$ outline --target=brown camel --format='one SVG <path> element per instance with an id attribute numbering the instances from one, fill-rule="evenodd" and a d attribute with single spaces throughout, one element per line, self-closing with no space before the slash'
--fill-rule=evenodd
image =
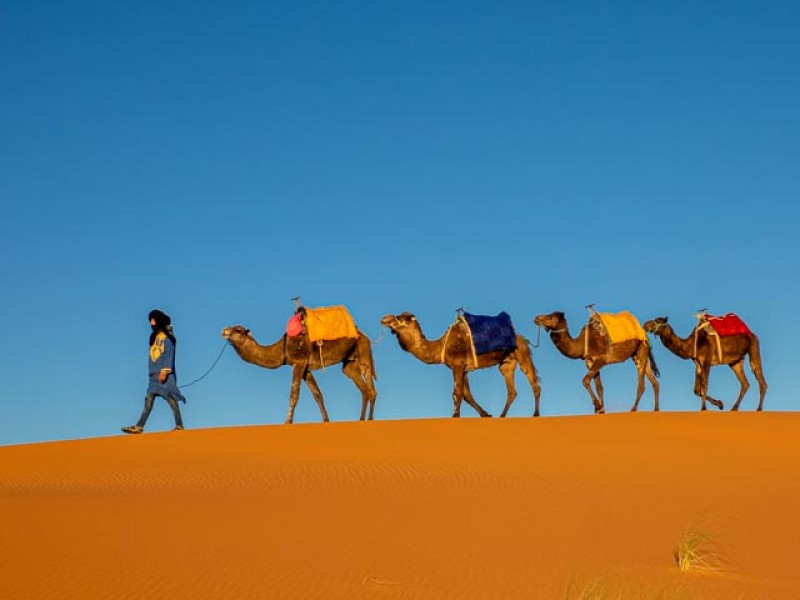
<path id="1" fill-rule="evenodd" d="M 706 401 L 723 410 L 723 403 L 708 395 L 708 384 L 711 367 L 726 364 L 732 369 L 740 383 L 739 395 L 731 410 L 737 411 L 743 398 L 750 386 L 744 371 L 744 358 L 749 354 L 751 368 L 759 384 L 760 398 L 756 411 L 762 411 L 767 385 L 762 370 L 759 339 L 755 334 L 748 335 L 744 334 L 725 336 L 721 336 L 717 339 L 712 339 L 704 328 L 695 327 L 687 338 L 680 338 L 668 323 L 668 317 L 659 317 L 644 323 L 644 329 L 660 338 L 665 347 L 678 357 L 693 360 L 695 368 L 694 394 L 701 398 L 701 410 L 706 410 Z"/>
<path id="2" fill-rule="evenodd" d="M 282 336 L 277 342 L 267 346 L 259 345 L 248 329 L 239 325 L 223 329 L 222 336 L 229 341 L 241 358 L 247 362 L 270 369 L 290 365 L 293 371 L 288 413 L 285 423 L 291 424 L 299 397 L 301 381 L 305 381 L 319 408 L 323 421 L 329 421 L 322 394 L 312 372 L 341 362 L 343 373 L 352 380 L 363 396 L 360 420 L 365 420 L 366 407 L 369 403 L 369 420 L 373 419 L 375 402 L 377 394 L 374 382 L 376 378 L 370 340 L 359 330 L 357 338 L 343 338 L 323 342 L 321 346 L 310 341 L 305 331 L 297 337 Z"/>
<path id="3" fill-rule="evenodd" d="M 649 344 L 642 340 L 631 340 L 610 344 L 608 337 L 593 327 L 584 325 L 576 339 L 570 336 L 567 321 L 563 312 L 554 312 L 549 314 L 535 316 L 534 323 L 538 326 L 543 327 L 549 332 L 551 339 L 558 350 L 569 358 L 584 360 L 588 370 L 582 381 L 592 400 L 596 415 L 605 413 L 602 381 L 600 377 L 600 371 L 604 366 L 632 359 L 637 370 L 637 387 L 636 398 L 631 410 L 636 411 L 645 388 L 644 380 L 645 374 L 652 385 L 654 396 L 654 411 L 659 411 L 659 384 L 656 378 L 659 373 Z M 593 379 L 596 390 L 596 395 L 591 386 Z"/>
<path id="4" fill-rule="evenodd" d="M 509 351 L 497 351 L 477 355 L 473 354 L 466 323 L 460 319 L 449 328 L 445 334 L 437 340 L 426 340 L 419 323 L 414 315 L 408 312 L 404 312 L 398 315 L 385 315 L 381 321 L 382 325 L 387 326 L 396 337 L 402 349 L 409 352 L 426 364 L 443 364 L 450 368 L 453 374 L 453 417 L 460 417 L 461 403 L 463 399 L 482 417 L 492 416 L 476 402 L 470 390 L 467 371 L 491 367 L 497 365 L 505 380 L 507 391 L 507 399 L 500 417 L 505 417 L 517 395 L 514 379 L 515 369 L 518 365 L 529 381 L 533 391 L 535 402 L 534 416 L 539 416 L 540 385 L 527 340 L 520 335 L 516 336 L 516 349 Z"/>

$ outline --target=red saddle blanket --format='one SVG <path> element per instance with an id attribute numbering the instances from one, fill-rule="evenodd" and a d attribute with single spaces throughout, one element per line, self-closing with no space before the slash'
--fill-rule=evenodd
<path id="1" fill-rule="evenodd" d="M 715 331 L 720 336 L 727 336 L 744 334 L 750 336 L 752 333 L 744 322 L 738 316 L 733 313 L 729 313 L 723 316 L 707 316 L 707 320 Z"/>

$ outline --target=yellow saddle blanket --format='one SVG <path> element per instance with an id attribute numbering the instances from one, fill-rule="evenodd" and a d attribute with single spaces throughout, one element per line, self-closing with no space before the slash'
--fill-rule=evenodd
<path id="1" fill-rule="evenodd" d="M 598 313 L 598 315 L 611 343 L 618 343 L 630 340 L 642 340 L 647 341 L 647 337 L 646 333 L 635 316 L 626 310 L 615 314 L 609 313 Z"/>
<path id="2" fill-rule="evenodd" d="M 311 342 L 344 338 L 354 338 L 358 336 L 354 321 L 345 306 L 331 306 L 316 308 L 306 308 L 304 320 L 306 329 Z"/>

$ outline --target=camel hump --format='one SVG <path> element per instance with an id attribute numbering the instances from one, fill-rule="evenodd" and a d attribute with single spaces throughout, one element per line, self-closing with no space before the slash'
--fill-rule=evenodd
<path id="1" fill-rule="evenodd" d="M 464 317 L 469 327 L 475 351 L 477 355 L 498 351 L 512 352 L 517 346 L 517 336 L 510 317 L 505 311 L 494 316 L 476 315 L 464 312 Z"/>
<path id="2" fill-rule="evenodd" d="M 309 339 L 313 342 L 339 339 L 344 338 L 358 338 L 358 333 L 354 321 L 347 308 L 341 305 L 313 308 L 306 308 L 304 320 Z"/>
<path id="3" fill-rule="evenodd" d="M 721 337 L 735 335 L 743 335 L 753 336 L 752 332 L 740 317 L 733 313 L 728 313 L 722 316 L 718 316 L 706 315 L 706 319 L 717 334 Z"/>
<path id="4" fill-rule="evenodd" d="M 632 340 L 638 340 L 647 341 L 647 335 L 636 317 L 631 313 L 627 311 L 621 311 L 617 313 L 598 313 L 598 316 L 612 344 Z"/>

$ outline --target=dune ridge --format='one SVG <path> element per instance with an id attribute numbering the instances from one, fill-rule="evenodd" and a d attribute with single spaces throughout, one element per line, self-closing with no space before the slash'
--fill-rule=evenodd
<path id="1" fill-rule="evenodd" d="M 799 505 L 800 413 L 742 413 L 645 413 L 571 417 L 492 419 L 441 419 L 234 427 L 0 447 L 0 505 L 4 534 L 0 539 L 2 598 L 551 598 L 576 598 L 593 586 L 616 598 L 800 598 L 800 571 L 794 550 L 800 532 Z M 680 573 L 673 553 L 691 527 L 705 533 L 725 557 L 725 571 Z"/>

